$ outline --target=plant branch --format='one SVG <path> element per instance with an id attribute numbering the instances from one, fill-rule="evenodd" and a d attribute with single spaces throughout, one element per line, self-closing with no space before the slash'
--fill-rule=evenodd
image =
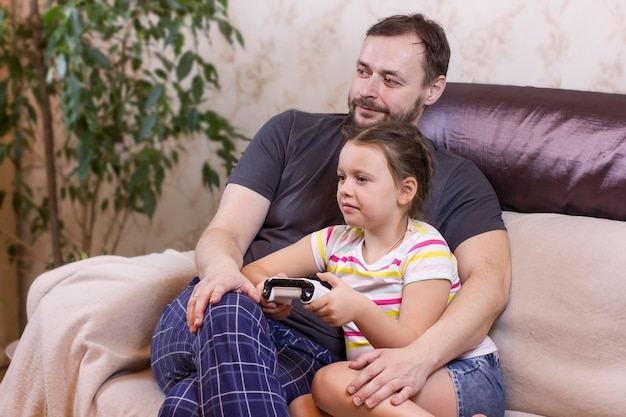
<path id="1" fill-rule="evenodd" d="M 49 261 L 44 257 L 40 257 L 40 252 L 36 250 L 32 245 L 25 241 L 19 238 L 17 235 L 0 228 L 0 235 L 4 236 L 14 243 L 20 248 L 25 250 L 32 255 L 32 259 L 36 259 L 43 264 L 45 264 Z M 18 255 L 22 260 L 26 258 L 24 254 Z"/>
<path id="2" fill-rule="evenodd" d="M 40 14 L 37 0 L 30 0 L 31 10 L 30 17 L 34 25 L 33 36 L 35 48 L 38 79 L 39 98 L 43 119 L 43 136 L 45 156 L 48 198 L 48 204 L 50 215 L 49 221 L 53 260 L 56 267 L 62 264 L 61 240 L 60 235 L 58 202 L 57 197 L 56 170 L 54 152 L 54 138 L 50 98 L 48 94 L 46 83 L 46 74 L 47 70 L 45 62 L 42 40 L 43 27 Z"/>
<path id="3" fill-rule="evenodd" d="M 90 201 L 88 205 L 90 209 L 88 215 L 88 221 L 86 227 L 86 234 L 85 239 L 82 250 L 86 253 L 91 253 L 92 248 L 93 244 L 93 237 L 96 223 L 99 198 L 102 181 L 97 179 L 94 187 L 92 199 Z"/>

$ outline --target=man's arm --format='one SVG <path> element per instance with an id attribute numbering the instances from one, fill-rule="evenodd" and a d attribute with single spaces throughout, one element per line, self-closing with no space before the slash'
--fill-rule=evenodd
<path id="1" fill-rule="evenodd" d="M 440 319 L 420 337 L 405 348 L 395 349 L 379 349 L 362 355 L 351 364 L 352 368 L 361 370 L 360 374 L 349 384 L 348 391 L 353 394 L 353 401 L 358 405 L 365 403 L 369 407 L 373 407 L 392 395 L 392 404 L 398 404 L 413 396 L 419 391 L 430 374 L 463 353 L 475 346 L 486 336 L 494 321 L 507 305 L 511 276 L 510 249 L 506 231 L 499 230 L 483 233 L 468 239 L 458 246 L 454 253 L 458 260 L 459 272 L 463 285 Z"/>
<path id="2" fill-rule="evenodd" d="M 235 184 L 228 184 L 225 188 L 216 214 L 199 239 L 195 252 L 195 259 L 200 279 L 189 301 L 187 311 L 187 320 L 191 332 L 195 333 L 202 323 L 205 311 L 208 305 L 218 302 L 226 292 L 236 290 L 245 293 L 255 301 L 259 302 L 259 294 L 255 287 L 240 271 L 243 264 L 243 258 L 244 254 L 261 227 L 270 207 L 270 202 L 263 196 L 245 187 Z"/>

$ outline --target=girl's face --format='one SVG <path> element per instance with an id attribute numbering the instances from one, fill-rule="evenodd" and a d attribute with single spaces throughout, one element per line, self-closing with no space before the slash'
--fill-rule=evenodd
<path id="1" fill-rule="evenodd" d="M 338 203 L 347 224 L 351 226 L 370 230 L 374 230 L 391 223 L 403 215 L 403 211 L 398 202 L 399 192 L 383 152 L 378 147 L 359 145 L 348 142 L 340 153 L 338 165 L 338 182 L 337 197 Z"/>

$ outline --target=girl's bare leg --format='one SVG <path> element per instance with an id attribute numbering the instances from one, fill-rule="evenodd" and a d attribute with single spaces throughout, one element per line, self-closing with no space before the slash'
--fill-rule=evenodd
<path id="1" fill-rule="evenodd" d="M 438 370 L 429 377 L 421 391 L 411 400 L 396 406 L 392 405 L 388 399 L 372 409 L 362 406 L 356 407 L 346 389 L 348 384 L 356 375 L 358 371 L 350 369 L 347 362 L 338 362 L 327 366 L 318 371 L 314 378 L 312 390 L 313 400 L 317 406 L 332 416 L 339 417 L 358 417 L 362 416 L 375 417 L 431 417 L 435 415 L 439 417 L 457 417 L 456 395 L 451 377 L 445 369 Z"/>
<path id="2" fill-rule="evenodd" d="M 321 410 L 317 407 L 313 401 L 311 394 L 303 395 L 293 400 L 288 406 L 290 417 L 332 417 Z"/>

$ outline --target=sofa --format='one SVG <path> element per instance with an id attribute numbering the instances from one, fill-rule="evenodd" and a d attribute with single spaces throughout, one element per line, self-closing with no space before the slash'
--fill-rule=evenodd
<path id="1" fill-rule="evenodd" d="M 419 125 L 424 134 L 446 148 L 475 162 L 491 182 L 499 198 L 508 231 L 512 258 L 512 283 L 508 307 L 495 323 L 490 334 L 499 348 L 507 395 L 507 417 L 534 415 L 555 417 L 626 416 L 626 193 L 626 95 L 496 85 L 452 84 L 447 87 L 439 102 L 426 111 Z"/>
<path id="2" fill-rule="evenodd" d="M 507 417 L 540 416 L 560 417 L 589 416 L 617 417 L 626 414 L 626 240 L 626 95 L 509 86 L 450 83 L 439 102 L 427 109 L 419 125 L 423 133 L 438 144 L 474 161 L 491 182 L 501 202 L 512 251 L 512 283 L 509 305 L 489 332 L 499 348 L 507 393 Z M 180 291 L 195 274 L 192 252 L 169 251 L 132 258 L 109 256 L 90 258 L 49 271 L 37 278 L 29 292 L 27 309 L 29 321 L 0 388 L 0 417 L 31 416 L 155 416 L 164 397 L 155 383 L 148 363 L 151 332 L 164 305 Z"/>

